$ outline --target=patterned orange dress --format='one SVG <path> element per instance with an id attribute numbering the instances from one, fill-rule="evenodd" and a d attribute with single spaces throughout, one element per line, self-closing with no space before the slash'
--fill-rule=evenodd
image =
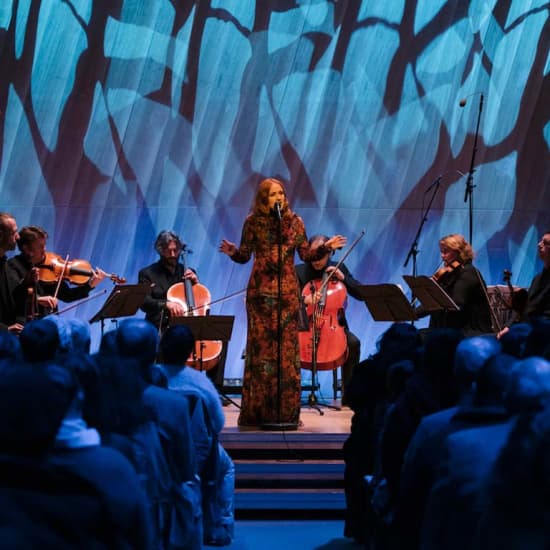
<path id="1" fill-rule="evenodd" d="M 299 419 L 301 395 L 300 362 L 298 342 L 298 315 L 300 304 L 300 290 L 295 271 L 295 252 L 304 261 L 314 259 L 309 247 L 303 220 L 291 211 L 285 211 L 281 223 L 281 353 L 281 379 L 280 412 L 278 406 L 278 280 L 279 220 L 271 214 L 250 214 L 246 219 L 243 227 L 240 246 L 231 258 L 238 263 L 246 263 L 254 254 L 254 262 L 247 289 L 246 303 L 247 317 L 247 343 L 241 408 L 238 424 L 242 426 L 257 426 L 264 423 L 298 423 Z M 315 253 L 315 258 L 324 255 L 327 250 L 321 246 Z"/>

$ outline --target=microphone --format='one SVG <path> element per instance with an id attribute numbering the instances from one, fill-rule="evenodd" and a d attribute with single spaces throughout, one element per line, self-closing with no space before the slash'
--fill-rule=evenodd
<path id="1" fill-rule="evenodd" d="M 472 96 L 475 95 L 480 95 L 480 102 L 482 105 L 484 97 L 483 92 L 474 92 L 466 96 L 459 101 L 459 105 L 462 109 L 467 103 L 467 99 Z"/>
<path id="2" fill-rule="evenodd" d="M 281 221 L 282 218 L 281 213 L 281 205 L 279 201 L 276 201 L 274 205 L 275 212 L 278 220 Z"/>
<path id="3" fill-rule="evenodd" d="M 443 177 L 451 173 L 458 173 L 461 177 L 466 175 L 464 173 L 457 169 L 454 169 L 450 170 L 440 174 L 428 187 L 425 191 L 424 193 L 427 193 L 432 189 L 440 184 Z"/>

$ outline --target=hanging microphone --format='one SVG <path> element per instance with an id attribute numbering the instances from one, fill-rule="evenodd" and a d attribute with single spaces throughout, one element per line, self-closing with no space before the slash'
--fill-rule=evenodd
<path id="1" fill-rule="evenodd" d="M 479 94 L 481 96 L 480 98 L 480 102 L 482 105 L 484 97 L 483 92 L 474 92 L 461 99 L 459 102 L 459 106 L 462 108 L 463 107 L 467 104 L 467 99 L 472 96 L 475 95 Z"/>
<path id="2" fill-rule="evenodd" d="M 276 215 L 279 221 L 282 219 L 281 212 L 281 205 L 279 201 L 277 201 L 274 206 Z"/>

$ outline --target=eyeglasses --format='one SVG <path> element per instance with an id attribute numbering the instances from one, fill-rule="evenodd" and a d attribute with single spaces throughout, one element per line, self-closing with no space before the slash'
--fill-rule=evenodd
<path id="1" fill-rule="evenodd" d="M 546 247 L 550 247 L 550 241 L 542 239 L 540 239 L 542 240 L 538 243 L 541 244 Z"/>

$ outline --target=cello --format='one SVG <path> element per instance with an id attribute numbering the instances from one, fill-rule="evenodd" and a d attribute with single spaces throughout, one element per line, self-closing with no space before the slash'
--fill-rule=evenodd
<path id="1" fill-rule="evenodd" d="M 184 316 L 204 316 L 208 315 L 211 296 L 207 287 L 199 283 L 193 285 L 189 279 L 185 278 L 183 282 L 172 285 L 167 292 L 167 300 L 179 303 L 185 311 Z M 187 359 L 186 364 L 198 370 L 208 370 L 214 367 L 219 361 L 223 345 L 222 341 L 206 340 L 197 340 L 191 356 Z M 187 271 L 187 267 L 185 257 L 187 252 L 185 248 L 182 251 L 182 256 L 183 272 Z"/>
<path id="2" fill-rule="evenodd" d="M 344 284 L 334 279 L 331 274 L 324 272 L 322 279 L 313 280 L 302 290 L 302 298 L 309 294 L 312 298 L 311 303 L 307 305 L 306 312 L 309 323 L 309 330 L 299 332 L 299 340 L 301 367 L 310 370 L 332 370 L 342 365 L 346 360 L 348 355 L 347 340 L 344 327 L 339 323 L 339 311 L 344 308 L 347 298 L 347 292 Z"/>

